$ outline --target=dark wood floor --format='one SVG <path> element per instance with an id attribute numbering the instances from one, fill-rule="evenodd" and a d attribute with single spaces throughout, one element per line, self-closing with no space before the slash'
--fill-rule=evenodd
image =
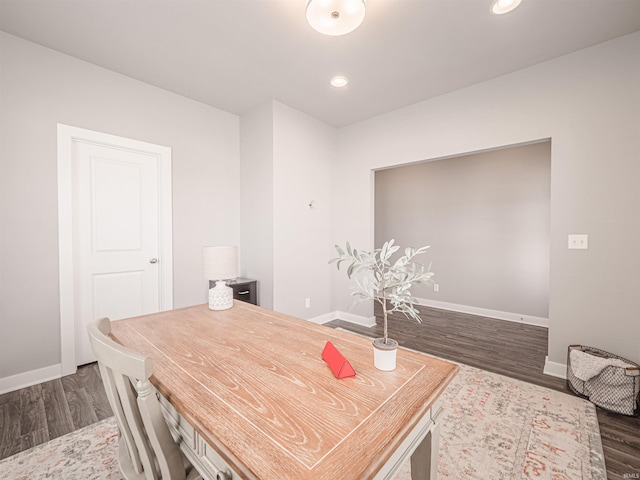
<path id="1" fill-rule="evenodd" d="M 557 390 L 567 392 L 565 381 L 542 374 L 547 348 L 547 332 L 545 328 L 421 307 L 422 325 L 406 319 L 401 315 L 391 319 L 388 333 L 403 346 Z M 112 415 L 104 391 L 97 366 L 92 364 L 80 368 L 76 374 L 0 396 L 0 459 L 98 421 Z M 640 419 L 613 414 L 597 409 L 609 480 L 640 478 Z M 329 326 L 340 327 L 371 337 L 381 336 L 381 326 L 368 328 L 341 321 L 332 321 Z"/>
<path id="2" fill-rule="evenodd" d="M 75 374 L 12 392 L 0 395 L 0 459 L 10 456 L 14 454 L 86 426 L 113 415 L 106 396 L 97 364 L 90 364 L 79 368 Z"/>

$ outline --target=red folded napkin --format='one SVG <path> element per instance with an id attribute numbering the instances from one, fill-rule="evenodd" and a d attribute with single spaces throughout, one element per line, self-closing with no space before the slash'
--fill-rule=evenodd
<path id="1" fill-rule="evenodd" d="M 329 366 L 336 377 L 339 379 L 357 375 L 355 371 L 349 362 L 337 349 L 329 340 L 325 346 L 321 355 L 323 359 Z"/>

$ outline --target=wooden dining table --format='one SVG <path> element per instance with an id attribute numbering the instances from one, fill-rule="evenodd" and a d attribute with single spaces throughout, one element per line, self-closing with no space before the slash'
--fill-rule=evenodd
<path id="1" fill-rule="evenodd" d="M 370 339 L 235 300 L 231 310 L 211 311 L 205 304 L 111 322 L 112 336 L 117 342 L 152 358 L 154 372 L 151 380 L 165 409 L 165 416 L 184 453 L 206 479 L 282 480 L 337 479 L 351 480 L 392 478 L 410 457 L 413 480 L 436 479 L 439 396 L 457 373 L 458 366 L 414 351 L 398 348 L 396 370 L 388 372 L 375 369 Z M 356 370 L 356 376 L 338 379 L 320 356 L 327 341 L 331 342 Z"/>

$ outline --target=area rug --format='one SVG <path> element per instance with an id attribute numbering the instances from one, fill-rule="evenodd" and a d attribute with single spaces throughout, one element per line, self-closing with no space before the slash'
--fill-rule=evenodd
<path id="1" fill-rule="evenodd" d="M 441 436 L 438 465 L 439 479 L 494 480 L 504 479 L 595 480 L 606 480 L 606 471 L 595 405 L 580 398 L 460 364 L 460 372 L 443 395 L 443 415 L 441 421 Z"/>
<path id="2" fill-rule="evenodd" d="M 438 472 L 440 480 L 513 480 L 517 479 L 560 480 L 606 480 L 606 473 L 595 407 L 583 399 L 460 364 L 460 372 L 443 394 Z M 0 461 L 0 480 L 60 479 L 65 480 L 122 480 L 117 464 L 117 435 L 115 421 L 111 418 Z M 393 480 L 410 480 L 410 466 L 407 462 Z M 289 479 L 284 471 L 280 479 Z"/>
<path id="3" fill-rule="evenodd" d="M 38 480 L 43 479 L 66 480 L 88 480 L 92 479 L 119 480 L 123 479 L 118 466 L 117 451 L 118 438 L 117 427 L 113 416 L 104 420 L 19 453 L 0 461 L 0 480 Z"/>

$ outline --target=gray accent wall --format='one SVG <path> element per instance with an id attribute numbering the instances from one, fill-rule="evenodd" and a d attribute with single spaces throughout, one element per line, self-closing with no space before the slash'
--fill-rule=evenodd
<path id="1" fill-rule="evenodd" d="M 435 292 L 432 286 L 419 286 L 413 289 L 414 297 L 510 313 L 544 318 L 548 318 L 550 189 L 550 141 L 509 148 L 380 170 L 375 173 L 375 246 L 379 247 L 393 237 L 401 247 L 431 245 L 428 253 L 417 258 L 428 265 L 430 261 L 439 292 Z"/>

